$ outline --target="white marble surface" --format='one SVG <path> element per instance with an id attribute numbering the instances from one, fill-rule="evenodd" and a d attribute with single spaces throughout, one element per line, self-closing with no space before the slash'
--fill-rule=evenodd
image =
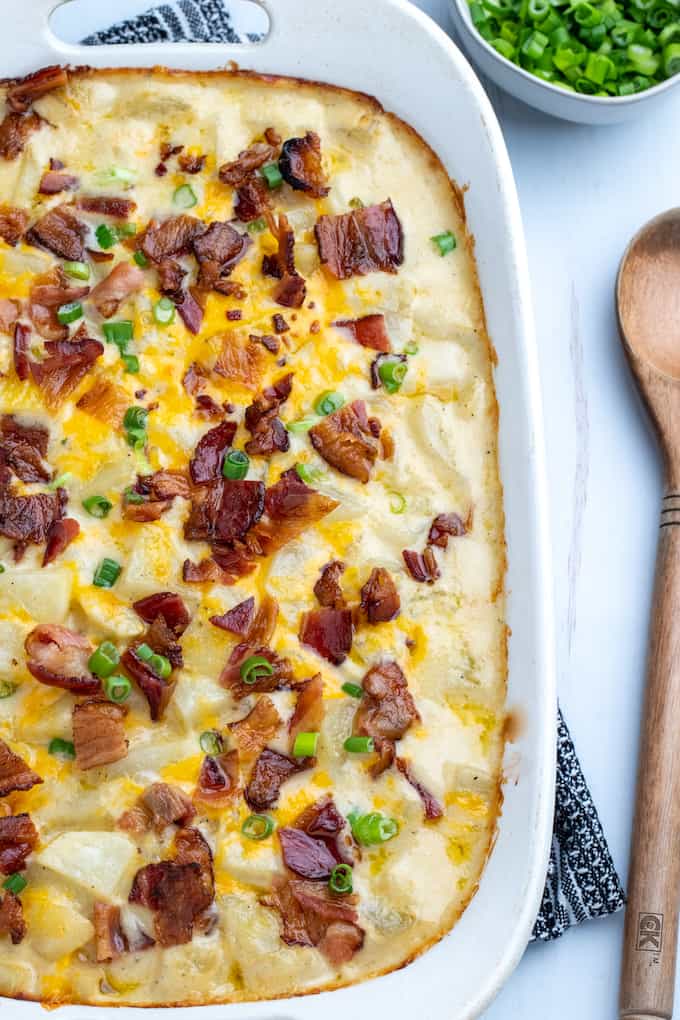
<path id="1" fill-rule="evenodd" d="M 618 261 L 629 238 L 648 217 L 680 203 L 680 94 L 633 124 L 604 128 L 579 127 L 548 118 L 491 89 L 491 96 L 506 138 L 517 181 L 528 245 L 540 353 L 549 471 L 557 617 L 560 698 L 620 873 L 625 881 L 638 734 L 638 721 L 660 495 L 660 466 L 620 352 L 614 316 L 613 289 Z M 615 1020 L 622 915 L 585 924 L 553 944 L 532 946 L 486 1016 L 487 1020 L 558 1020 L 576 1016 L 583 1020 Z M 118 0 L 115 9 L 96 0 L 86 0 L 82 10 L 69 16 L 71 39 L 115 17 L 147 8 L 151 0 Z M 446 0 L 421 0 L 419 5 L 449 30 Z"/>

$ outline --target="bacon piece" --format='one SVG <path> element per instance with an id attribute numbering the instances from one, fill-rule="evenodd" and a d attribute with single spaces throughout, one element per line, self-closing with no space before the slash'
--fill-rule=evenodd
<path id="1" fill-rule="evenodd" d="M 324 716 L 323 691 L 323 683 L 321 674 L 317 673 L 299 686 L 299 691 L 295 709 L 289 723 L 289 730 L 292 747 L 298 732 L 319 732 Z"/>
<path id="2" fill-rule="evenodd" d="M 14 791 L 26 791 L 39 784 L 43 783 L 42 779 L 20 756 L 16 755 L 4 741 L 0 740 L 0 797 L 4 797 Z"/>
<path id="3" fill-rule="evenodd" d="M 292 138 L 284 142 L 279 160 L 279 169 L 284 179 L 293 189 L 303 191 L 314 198 L 322 198 L 328 195 L 330 189 L 326 184 L 321 158 L 321 145 L 319 136 L 314 132 L 308 131 L 304 137 Z"/>
<path id="4" fill-rule="evenodd" d="M 272 317 L 273 326 L 275 333 L 279 334 L 284 333 L 290 330 L 290 327 L 284 317 L 279 313 L 275 313 Z"/>
<path id="5" fill-rule="evenodd" d="M 266 366 L 266 361 L 260 346 L 249 338 L 245 338 L 231 331 L 223 333 L 220 352 L 215 362 L 213 370 L 218 374 L 249 389 L 255 389 L 258 385 Z"/>
<path id="6" fill-rule="evenodd" d="M 299 630 L 299 639 L 301 643 L 311 648 L 334 665 L 340 665 L 346 658 L 352 646 L 354 625 L 351 610 L 323 608 L 303 613 Z"/>
<path id="7" fill-rule="evenodd" d="M 159 500 L 172 499 L 176 497 L 189 499 L 191 495 L 191 487 L 185 472 L 178 470 L 159 470 L 150 475 L 138 476 L 136 487 L 142 495 L 150 495 L 152 499 Z"/>
<path id="8" fill-rule="evenodd" d="M 375 313 L 354 320 L 350 319 L 337 320 L 332 323 L 333 326 L 349 330 L 354 340 L 364 347 L 372 349 L 382 353 L 389 353 L 391 349 L 390 340 L 386 330 L 384 315 Z"/>
<path id="9" fill-rule="evenodd" d="M 245 758 L 252 758 L 258 755 L 276 734 L 282 722 L 281 718 L 272 700 L 266 695 L 261 695 L 252 710 L 243 718 L 229 725 L 229 729 L 241 755 Z"/>
<path id="10" fill-rule="evenodd" d="M 272 160 L 274 156 L 274 150 L 271 145 L 260 142 L 257 142 L 247 149 L 240 152 L 236 160 L 223 164 L 219 170 L 219 179 L 224 183 L 236 188 L 245 182 L 248 177 L 254 171 Z"/>
<path id="11" fill-rule="evenodd" d="M 222 543 L 230 543 L 244 538 L 247 532 L 262 516 L 265 500 L 265 490 L 263 482 L 247 480 L 224 480 L 210 482 L 193 494 L 191 513 L 184 526 L 184 535 L 187 540 L 199 540 Z"/>
<path id="12" fill-rule="evenodd" d="M 264 646 L 259 647 L 248 643 L 241 643 L 234 648 L 219 678 L 220 685 L 230 689 L 234 699 L 240 700 L 250 694 L 265 692 L 269 693 L 280 689 L 297 687 L 301 683 L 294 677 L 290 660 L 281 658 L 272 650 Z M 254 655 L 264 657 L 273 666 L 273 674 L 259 677 L 253 684 L 244 684 L 240 674 L 240 667 L 245 660 Z"/>
<path id="13" fill-rule="evenodd" d="M 27 858 L 36 847 L 38 840 L 38 833 L 28 812 L 19 814 L 0 817 L 0 872 L 7 874 L 12 874 L 25 868 Z"/>
<path id="14" fill-rule="evenodd" d="M 45 347 L 48 357 L 41 362 L 30 362 L 30 368 L 35 382 L 42 389 L 45 401 L 51 407 L 57 406 L 76 388 L 95 362 L 104 352 L 103 343 L 86 337 L 65 341 L 46 341 Z"/>
<path id="15" fill-rule="evenodd" d="M 327 883 L 298 879 L 287 879 L 276 875 L 271 893 L 259 901 L 264 905 L 276 910 L 280 915 L 282 927 L 281 940 L 290 945 L 316 946 L 336 968 L 347 962 L 362 948 L 365 933 L 357 924 L 358 916 L 355 908 L 358 900 L 355 895 L 337 896 L 330 892 Z"/>
<path id="16" fill-rule="evenodd" d="M 246 223 L 251 222 L 264 215 L 270 206 L 267 186 L 261 177 L 252 176 L 247 179 L 238 187 L 234 204 L 234 215 L 240 221 Z"/>
<path id="17" fill-rule="evenodd" d="M 255 599 L 251 596 L 223 614 L 210 617 L 210 622 L 216 627 L 247 638 L 255 616 Z"/>
<path id="18" fill-rule="evenodd" d="M 355 855 L 355 846 L 353 838 L 345 829 L 345 820 L 337 809 L 331 796 L 327 795 L 304 809 L 294 822 L 295 828 L 302 830 L 316 839 L 322 840 L 338 862 L 353 864 Z"/>
<path id="19" fill-rule="evenodd" d="M 270 212 L 267 216 L 269 228 L 277 241 L 277 252 L 263 257 L 262 270 L 264 274 L 278 278 L 280 282 L 274 293 L 274 301 L 286 307 L 301 307 L 306 293 L 306 285 L 304 280 L 296 271 L 294 257 L 294 233 L 285 214 L 281 212 L 276 221 Z"/>
<path id="20" fill-rule="evenodd" d="M 133 200 L 116 196 L 109 196 L 99 195 L 97 196 L 80 196 L 76 203 L 78 208 L 87 212 L 110 217 L 114 219 L 127 219 L 137 209 L 137 204 Z"/>
<path id="21" fill-rule="evenodd" d="M 240 549 L 219 549 L 214 548 L 214 557 L 203 560 L 197 564 L 187 559 L 183 565 L 183 580 L 188 583 L 201 583 L 212 582 L 230 585 L 235 584 L 239 578 L 246 576 L 254 571 L 255 565 Z"/>
<path id="22" fill-rule="evenodd" d="M 402 738 L 413 722 L 420 718 L 409 690 L 406 679 L 398 664 L 393 661 L 388 661 L 373 667 L 365 676 L 362 682 L 364 693 L 354 719 L 354 733 L 372 737 L 376 740 L 380 757 L 371 771 L 374 776 L 379 775 L 393 760 L 393 741 Z M 388 746 L 382 746 L 383 740 Z"/>
<path id="23" fill-rule="evenodd" d="M 41 566 L 46 566 L 63 553 L 80 533 L 80 525 L 75 519 L 67 517 L 53 522 L 48 532 L 46 546 Z"/>
<path id="24" fill-rule="evenodd" d="M 128 898 L 130 902 L 144 905 L 155 912 L 154 931 L 157 942 L 166 947 L 191 942 L 195 924 L 202 914 L 211 904 L 213 897 L 212 892 L 207 889 L 200 864 L 194 861 L 180 864 L 175 861 L 161 861 L 144 867 L 137 872 Z"/>
<path id="25" fill-rule="evenodd" d="M 14 328 L 13 341 L 13 360 L 15 369 L 17 376 L 22 382 L 28 378 L 30 370 L 30 360 L 28 356 L 28 351 L 30 339 L 31 328 L 17 321 Z"/>
<path id="26" fill-rule="evenodd" d="M 9 109 L 18 114 L 26 113 L 34 102 L 47 93 L 61 87 L 66 87 L 68 83 L 68 74 L 66 68 L 59 65 L 50 65 L 21 78 L 15 79 L 8 89 L 6 99 Z"/>
<path id="27" fill-rule="evenodd" d="M 224 806 L 237 795 L 239 787 L 239 751 L 234 749 L 217 756 L 206 755 L 203 761 L 199 775 L 197 788 L 194 794 L 195 799 L 216 806 Z"/>
<path id="28" fill-rule="evenodd" d="M 278 830 L 278 836 L 281 846 L 285 866 L 303 878 L 312 879 L 328 879 L 338 862 L 323 841 L 315 839 L 300 829 L 284 827 Z"/>
<path id="29" fill-rule="evenodd" d="M 92 698 L 75 705 L 73 709 L 73 741 L 76 753 L 76 766 L 82 770 L 114 763 L 127 756 L 128 742 L 125 738 L 124 720 L 128 710 L 126 706 L 115 704 L 104 699 Z"/>
<path id="30" fill-rule="evenodd" d="M 345 564 L 337 560 L 333 560 L 322 567 L 320 576 L 314 586 L 314 593 L 320 605 L 325 608 L 342 609 L 347 605 L 340 584 L 340 579 L 345 570 Z"/>
<path id="31" fill-rule="evenodd" d="M 369 481 L 371 469 L 378 456 L 379 446 L 372 432 L 363 401 L 355 401 L 325 417 L 308 431 L 314 449 L 332 466 L 342 473 L 357 479 L 365 484 Z"/>
<path id="32" fill-rule="evenodd" d="M 181 170 L 186 173 L 194 175 L 202 171 L 207 158 L 206 154 L 200 155 L 184 153 L 178 156 L 178 163 Z"/>
<path id="33" fill-rule="evenodd" d="M 128 951 L 128 943 L 121 926 L 120 908 L 108 903 L 95 901 L 93 911 L 93 917 L 96 961 L 100 963 L 115 960 Z"/>
<path id="34" fill-rule="evenodd" d="M 182 297 L 182 289 L 183 281 L 188 272 L 176 261 L 170 258 L 165 258 L 158 265 L 158 270 L 159 288 L 161 292 L 177 301 L 181 301 Z"/>
<path id="35" fill-rule="evenodd" d="M 137 640 L 124 652 L 121 662 L 137 683 L 148 702 L 152 721 L 158 721 L 162 716 L 173 694 L 175 683 L 174 679 L 166 680 L 156 675 L 144 661 L 137 655 L 137 647 L 143 643 L 148 644 L 154 652 L 167 658 L 173 668 L 181 668 L 183 664 L 182 647 L 177 643 L 175 635 L 166 622 L 163 616 L 159 613 L 143 637 Z"/>
<path id="36" fill-rule="evenodd" d="M 142 289 L 145 284 L 145 275 L 141 268 L 128 262 L 119 262 L 108 276 L 97 284 L 90 293 L 90 299 L 100 314 L 105 318 L 109 318 L 116 313 L 122 301 Z"/>
<path id="37" fill-rule="evenodd" d="M 217 277 L 228 276 L 235 266 L 245 255 L 252 242 L 248 235 L 239 233 L 233 226 L 226 222 L 214 221 L 198 236 L 193 240 L 193 250 L 200 264 L 208 263 L 217 268 Z"/>
<path id="38" fill-rule="evenodd" d="M 374 624 L 390 621 L 400 614 L 400 597 L 394 581 L 388 570 L 384 568 L 374 568 L 368 580 L 361 590 L 361 608 L 365 613 L 369 623 Z"/>
<path id="39" fill-rule="evenodd" d="M 315 226 L 315 233 L 321 261 L 337 279 L 346 279 L 354 275 L 365 275 L 376 270 L 394 274 L 403 261 L 403 236 L 400 222 L 390 200 L 386 199 L 383 203 L 369 206 L 340 215 L 322 215 Z"/>
<path id="40" fill-rule="evenodd" d="M 428 544 L 422 554 L 411 550 L 403 550 L 402 555 L 406 566 L 412 578 L 417 582 L 432 583 L 440 577 L 440 571 L 434 554 L 432 548 Z"/>
<path id="41" fill-rule="evenodd" d="M 6 464 L 18 478 L 27 483 L 49 481 L 53 475 L 44 462 L 47 452 L 49 437 L 48 429 L 39 425 L 25 425 L 18 421 L 13 415 L 5 414 L 0 417 L 0 463 Z"/>
<path id="42" fill-rule="evenodd" d="M 148 813 L 151 826 L 159 831 L 169 825 L 174 824 L 184 826 L 192 820 L 196 813 L 190 798 L 180 789 L 165 783 L 158 782 L 150 785 L 142 794 L 140 798 L 140 803 Z"/>
<path id="43" fill-rule="evenodd" d="M 189 465 L 192 481 L 195 485 L 199 485 L 222 478 L 222 467 L 225 454 L 232 444 L 237 428 L 237 422 L 229 421 L 221 424 L 210 430 L 202 436 L 197 445 Z"/>
<path id="44" fill-rule="evenodd" d="M 170 630 L 178 637 L 185 631 L 191 619 L 189 612 L 182 598 L 177 594 L 169 592 L 159 592 L 135 601 L 132 606 L 136 613 L 147 623 L 152 624 L 158 616 L 162 617 Z"/>
<path id="45" fill-rule="evenodd" d="M 89 671 L 88 662 L 94 650 L 89 641 L 79 633 L 56 624 L 41 624 L 34 628 L 25 638 L 25 649 L 27 657 L 27 668 L 35 678 L 46 685 L 65 689 L 82 696 L 97 695 L 100 691 L 100 680 Z"/>
<path id="46" fill-rule="evenodd" d="M 46 273 L 35 277 L 32 282 L 29 297 L 28 308 L 32 323 L 39 333 L 48 340 L 65 340 L 69 334 L 68 326 L 58 323 L 57 310 L 61 305 L 78 301 L 89 293 L 89 286 L 71 286 L 59 266 L 55 267 Z"/>
<path id="47" fill-rule="evenodd" d="M 122 424 L 125 413 L 130 404 L 130 399 L 125 390 L 102 375 L 96 375 L 93 384 L 78 400 L 76 405 L 78 409 L 115 428 L 119 428 Z"/>
<path id="48" fill-rule="evenodd" d="M 43 173 L 40 183 L 38 193 L 44 195 L 53 195 L 58 194 L 64 191 L 73 191 L 78 189 L 80 185 L 80 179 L 76 176 L 50 170 Z"/>
<path id="49" fill-rule="evenodd" d="M 176 304 L 177 310 L 186 327 L 192 334 L 197 335 L 200 331 L 203 320 L 204 310 L 200 303 L 197 300 L 191 289 L 182 295 L 182 300 Z"/>
<path id="50" fill-rule="evenodd" d="M 25 936 L 27 928 L 23 913 L 22 901 L 10 891 L 6 892 L 0 905 L 0 935 L 10 935 L 12 944 L 16 945 L 20 944 Z"/>
<path id="51" fill-rule="evenodd" d="M 187 394 L 194 396 L 202 392 L 206 387 L 209 374 L 207 369 L 198 362 L 192 362 L 182 378 L 182 384 Z"/>
<path id="52" fill-rule="evenodd" d="M 295 468 L 291 468 L 283 473 L 275 485 L 268 488 L 265 497 L 265 508 L 267 516 L 254 528 L 252 533 L 266 555 L 270 555 L 300 535 L 307 529 L 331 512 L 339 505 L 337 501 L 321 494 L 304 483 L 299 477 Z"/>
<path id="53" fill-rule="evenodd" d="M 13 247 L 17 245 L 26 229 L 29 219 L 29 213 L 24 210 L 4 204 L 0 204 L 0 238 Z"/>
<path id="54" fill-rule="evenodd" d="M 467 525 L 457 513 L 445 513 L 435 517 L 430 528 L 428 536 L 428 544 L 437 546 L 444 549 L 448 547 L 448 541 L 449 537 L 459 537 L 467 534 Z"/>
<path id="55" fill-rule="evenodd" d="M 255 644 L 267 644 L 273 636 L 278 616 L 279 606 L 278 601 L 266 593 L 262 599 L 254 620 L 247 636 L 249 642 Z"/>
<path id="56" fill-rule="evenodd" d="M 268 456 L 277 451 L 286 452 L 290 444 L 288 433 L 278 415 L 281 406 L 291 393 L 293 374 L 289 373 L 279 379 L 272 385 L 264 389 L 245 411 L 245 424 L 252 437 L 244 446 L 248 454 Z"/>
<path id="57" fill-rule="evenodd" d="M 86 252 L 90 259 L 92 261 L 97 264 L 112 262 L 114 259 L 114 252 L 102 251 L 87 247 Z"/>
<path id="58" fill-rule="evenodd" d="M 423 784 L 418 781 L 413 772 L 411 763 L 407 760 L 398 756 L 395 761 L 397 768 L 419 795 L 423 805 L 425 820 L 431 821 L 440 819 L 443 815 L 443 808 L 437 799 Z"/>
<path id="59" fill-rule="evenodd" d="M 26 496 L 16 496 L 5 489 L 0 488 L 0 534 L 19 543 L 41 544 L 45 542 L 52 523 L 63 516 L 63 507 L 66 500 L 65 490 L 60 489 L 53 493 L 42 493 Z"/>
<path id="60" fill-rule="evenodd" d="M 74 213 L 70 206 L 62 204 L 51 209 L 37 221 L 25 236 L 28 243 L 48 250 L 61 258 L 74 261 L 82 260 L 85 250 L 84 245 L 87 229 Z"/>
<path id="61" fill-rule="evenodd" d="M 17 158 L 23 150 L 26 143 L 31 134 L 42 126 L 45 121 L 35 112 L 25 115 L 9 112 L 0 124 L 0 156 L 7 161 L 11 161 Z"/>
<path id="62" fill-rule="evenodd" d="M 297 760 L 278 753 L 269 748 L 265 748 L 258 757 L 253 768 L 249 782 L 244 792 L 244 796 L 247 803 L 252 810 L 258 812 L 273 807 L 277 802 L 282 784 L 294 774 L 312 767 L 313 759 L 306 758 Z"/>
<path id="63" fill-rule="evenodd" d="M 141 251 L 153 262 L 158 263 L 167 258 L 191 252 L 193 241 L 206 229 L 202 221 L 186 214 L 181 214 L 160 222 L 152 221 L 145 231 L 141 241 Z"/>
<path id="64" fill-rule="evenodd" d="M 273 296 L 275 301 L 282 306 L 292 308 L 300 308 L 304 301 L 306 294 L 306 284 L 303 278 L 297 274 L 285 276 L 275 288 Z"/>
<path id="65" fill-rule="evenodd" d="M 152 500 L 140 503 L 133 502 L 129 501 L 128 497 L 124 496 L 122 508 L 122 515 L 125 520 L 133 521 L 137 523 L 149 523 L 159 520 L 161 516 L 171 508 L 172 504 L 172 500 Z"/>
<path id="66" fill-rule="evenodd" d="M 20 301 L 12 299 L 4 298 L 0 300 L 0 331 L 8 335 L 13 336 L 20 315 L 22 310 Z"/>
<path id="67" fill-rule="evenodd" d="M 197 864 L 200 870 L 201 880 L 206 893 L 212 898 L 214 894 L 213 856 L 209 845 L 199 830 L 192 827 L 182 827 L 175 836 L 175 861 L 180 865 L 192 863 Z"/>

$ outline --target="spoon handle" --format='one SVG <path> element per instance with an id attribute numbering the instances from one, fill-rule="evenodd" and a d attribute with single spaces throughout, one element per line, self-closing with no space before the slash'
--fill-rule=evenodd
<path id="1" fill-rule="evenodd" d="M 663 498 L 654 595 L 651 614 L 646 691 L 638 771 L 636 806 L 632 840 L 619 1005 L 621 1020 L 670 1020 L 673 1010 L 680 887 L 680 488 L 673 486 Z"/>

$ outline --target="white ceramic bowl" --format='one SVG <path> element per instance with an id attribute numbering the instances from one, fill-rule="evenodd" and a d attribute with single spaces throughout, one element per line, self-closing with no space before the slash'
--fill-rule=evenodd
<path id="1" fill-rule="evenodd" d="M 478 32 L 472 22 L 468 0 L 449 0 L 450 11 L 458 37 L 469 56 L 482 72 L 501 88 L 527 104 L 552 116 L 574 122 L 597 125 L 615 124 L 641 115 L 649 105 L 663 102 L 680 83 L 679 74 L 645 91 L 624 97 L 599 97 L 570 92 L 542 80 L 502 56 Z"/>

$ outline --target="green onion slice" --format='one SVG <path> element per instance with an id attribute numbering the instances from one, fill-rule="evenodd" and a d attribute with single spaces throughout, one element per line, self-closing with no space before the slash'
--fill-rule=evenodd
<path id="1" fill-rule="evenodd" d="M 378 375 L 385 390 L 390 394 L 396 393 L 401 387 L 408 371 L 408 365 L 406 361 L 400 359 L 396 356 L 391 358 L 387 356 L 380 361 L 378 365 Z"/>
<path id="2" fill-rule="evenodd" d="M 88 665 L 90 672 L 101 678 L 109 677 L 114 671 L 120 660 L 120 656 L 118 651 L 115 646 L 109 641 L 104 641 L 89 658 Z"/>
<path id="3" fill-rule="evenodd" d="M 326 390 L 317 398 L 314 407 L 318 415 L 323 416 L 327 416 L 341 408 L 345 403 L 345 399 L 338 391 Z"/>
<path id="4" fill-rule="evenodd" d="M 53 738 L 48 745 L 48 753 L 52 755 L 58 755 L 73 759 L 75 758 L 75 748 L 73 742 L 65 740 L 61 738 Z"/>
<path id="5" fill-rule="evenodd" d="M 147 643 L 142 643 L 136 647 L 135 652 L 138 658 L 144 662 L 148 663 L 154 654 L 153 650 Z"/>
<path id="6" fill-rule="evenodd" d="M 242 834 L 248 838 L 255 841 L 261 841 L 269 837 L 275 829 L 275 823 L 273 819 L 267 815 L 251 814 L 243 823 L 241 830 Z"/>
<path id="7" fill-rule="evenodd" d="M 114 165 L 105 170 L 97 171 L 94 176 L 96 182 L 103 187 L 119 184 L 129 186 L 135 183 L 137 178 L 137 173 L 133 170 Z"/>
<path id="8" fill-rule="evenodd" d="M 372 812 L 362 815 L 356 812 L 351 812 L 348 817 L 354 838 L 362 845 L 367 846 L 382 844 L 397 835 L 399 828 L 397 821 L 378 812 Z"/>
<path id="9" fill-rule="evenodd" d="M 188 184 L 183 184 L 176 189 L 173 195 L 173 202 L 177 207 L 185 209 L 194 207 L 198 202 L 197 196 L 193 188 Z"/>
<path id="10" fill-rule="evenodd" d="M 135 490 L 132 486 L 127 486 L 123 493 L 124 498 L 126 503 L 136 505 L 141 505 L 144 501 L 144 496 L 137 492 Z"/>
<path id="11" fill-rule="evenodd" d="M 136 264 L 141 268 L 147 268 L 149 265 L 149 261 L 147 257 L 144 252 L 140 248 L 134 252 L 133 259 Z"/>
<path id="12" fill-rule="evenodd" d="M 237 450 L 231 450 L 224 459 L 222 469 L 222 473 L 225 478 L 232 480 L 239 480 L 245 478 L 248 472 L 250 463 L 249 458 L 243 451 Z"/>
<path id="13" fill-rule="evenodd" d="M 261 232 L 265 230 L 267 225 L 264 218 L 259 218 L 250 222 L 247 226 L 247 230 L 251 233 L 257 233 Z"/>
<path id="14" fill-rule="evenodd" d="M 374 752 L 375 746 L 373 738 L 364 736 L 351 736 L 345 740 L 343 747 L 347 752 L 364 754 Z"/>
<path id="15" fill-rule="evenodd" d="M 412 340 L 407 343 L 404 348 L 403 351 L 404 354 L 411 356 L 418 354 L 419 350 L 419 346 L 417 342 Z"/>
<path id="16" fill-rule="evenodd" d="M 11 680 L 4 679 L 0 681 L 0 700 L 9 697 L 17 691 L 19 685 Z"/>
<path id="17" fill-rule="evenodd" d="M 450 230 L 434 236 L 431 239 L 437 247 L 441 256 L 444 256 L 454 250 L 457 246 L 456 238 Z"/>
<path id="18" fill-rule="evenodd" d="M 140 367 L 138 356 L 124 353 L 121 354 L 121 359 L 123 363 L 125 372 L 131 374 L 138 374 Z"/>
<path id="19" fill-rule="evenodd" d="M 115 560 L 108 558 L 104 558 L 97 567 L 94 573 L 93 580 L 93 584 L 98 587 L 105 588 L 112 588 L 120 575 L 122 568 Z"/>
<path id="20" fill-rule="evenodd" d="M 161 325 L 169 325 L 174 321 L 176 312 L 175 305 L 168 297 L 162 297 L 153 307 L 153 315 L 156 322 Z"/>
<path id="21" fill-rule="evenodd" d="M 6 568 L 5 567 L 3 564 L 0 564 L 0 574 L 4 573 Z"/>
<path id="22" fill-rule="evenodd" d="M 3 888 L 14 895 L 18 895 L 27 887 L 27 881 L 20 873 L 14 873 L 7 877 L 3 883 Z"/>
<path id="23" fill-rule="evenodd" d="M 270 190 L 273 190 L 279 187 L 283 183 L 283 178 L 276 162 L 263 166 L 261 172 L 265 179 Z"/>
<path id="24" fill-rule="evenodd" d="M 49 484 L 47 488 L 53 491 L 59 488 L 65 487 L 72 479 L 72 473 L 66 472 L 53 479 Z"/>
<path id="25" fill-rule="evenodd" d="M 170 662 L 165 656 L 155 653 L 149 658 L 147 665 L 154 673 L 162 679 L 167 679 L 170 675 L 172 671 L 172 666 Z"/>
<path id="26" fill-rule="evenodd" d="M 113 505 L 109 500 L 102 496 L 98 495 L 93 495 L 83 500 L 82 504 L 86 511 L 93 517 L 101 519 L 106 518 L 111 510 Z"/>
<path id="27" fill-rule="evenodd" d="M 286 424 L 286 430 L 294 434 L 306 432 L 319 422 L 320 418 L 319 416 L 307 416 L 303 418 Z"/>
<path id="28" fill-rule="evenodd" d="M 75 301 L 60 306 L 57 311 L 57 318 L 60 324 L 69 324 L 83 317 L 83 310 L 81 302 Z"/>
<path id="29" fill-rule="evenodd" d="M 258 682 L 262 678 L 273 675 L 274 669 L 271 663 L 263 656 L 255 655 L 247 658 L 240 666 L 240 675 L 243 682 L 248 685 L 252 685 Z"/>
<path id="30" fill-rule="evenodd" d="M 102 327 L 105 338 L 107 342 L 111 342 L 119 346 L 125 345 L 133 339 L 134 328 L 131 320 L 120 320 L 113 322 L 105 322 Z"/>
<path id="31" fill-rule="evenodd" d="M 394 491 L 389 493 L 389 507 L 391 513 L 399 515 L 404 513 L 407 505 L 407 502 L 404 496 L 398 492 Z"/>
<path id="32" fill-rule="evenodd" d="M 222 752 L 224 745 L 223 739 L 219 732 L 215 730 L 207 730 L 200 734 L 199 743 L 201 748 L 207 755 L 217 755 Z"/>
<path id="33" fill-rule="evenodd" d="M 114 229 L 113 229 L 106 224 L 100 224 L 95 231 L 95 236 L 100 248 L 104 250 L 108 250 L 116 244 L 118 240 L 118 236 Z"/>
<path id="34" fill-rule="evenodd" d="M 301 732 L 296 735 L 293 748 L 293 757 L 313 757 L 316 753 L 319 737 L 319 732 Z"/>
<path id="35" fill-rule="evenodd" d="M 351 682 L 346 682 L 341 687 L 342 691 L 351 697 L 358 699 L 362 698 L 364 693 L 363 687 L 360 686 Z"/>
<path id="36" fill-rule="evenodd" d="M 103 685 L 105 694 L 109 700 L 115 703 L 121 703 L 127 700 L 131 693 L 132 687 L 131 681 L 125 676 L 114 674 L 105 678 Z"/>
<path id="37" fill-rule="evenodd" d="M 353 869 L 347 864 L 342 863 L 335 866 L 330 876 L 329 883 L 329 887 L 332 892 L 339 895 L 344 895 L 352 893 L 353 889 Z"/>
<path id="38" fill-rule="evenodd" d="M 325 472 L 318 468 L 311 467 L 305 464 L 297 463 L 295 466 L 296 471 L 300 479 L 307 484 L 311 485 L 320 482 L 325 476 Z"/>
<path id="39" fill-rule="evenodd" d="M 76 279 L 85 280 L 89 280 L 91 271 L 90 267 L 87 263 L 76 261 L 67 261 L 62 264 L 63 271 L 69 276 Z"/>

